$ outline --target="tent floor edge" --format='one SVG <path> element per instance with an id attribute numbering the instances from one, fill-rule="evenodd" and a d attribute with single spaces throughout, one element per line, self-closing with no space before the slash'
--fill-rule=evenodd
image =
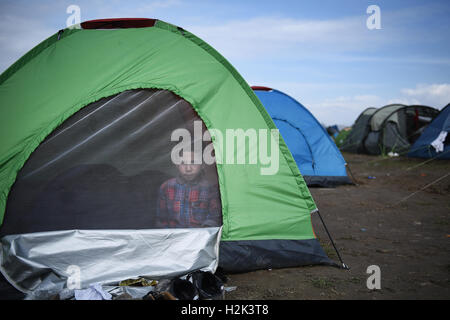
<path id="1" fill-rule="evenodd" d="M 355 185 L 355 183 L 350 180 L 348 176 L 306 176 L 304 175 L 303 177 L 308 187 L 317 187 L 332 188 L 341 185 Z"/>
<path id="2" fill-rule="evenodd" d="M 227 273 L 240 273 L 266 269 L 270 269 L 296 267 L 312 265 L 325 265 L 339 267 L 339 265 L 333 261 L 326 255 L 317 239 L 295 240 L 274 239 L 272 240 L 246 240 L 224 241 L 220 241 L 219 258 L 219 266 Z"/>

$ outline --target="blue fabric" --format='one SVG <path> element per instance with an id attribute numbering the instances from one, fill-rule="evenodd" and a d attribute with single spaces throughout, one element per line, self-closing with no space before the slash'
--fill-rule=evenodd
<path id="1" fill-rule="evenodd" d="M 274 121 L 280 133 L 291 152 L 295 160 L 300 171 L 303 176 L 347 176 L 345 165 L 345 161 L 337 147 L 326 131 L 309 111 L 305 107 L 295 100 L 282 92 L 275 90 L 267 91 L 259 90 L 255 90 L 255 93 L 262 103 Z"/>
<path id="2" fill-rule="evenodd" d="M 450 139 L 450 104 L 443 108 L 437 117 L 429 124 L 420 137 L 416 141 L 412 146 L 408 154 L 409 157 L 430 158 L 446 159 L 450 159 L 450 143 L 448 143 Z M 446 143 L 442 152 L 436 153 L 435 149 L 430 145 L 439 135 L 441 131 L 445 131 L 449 132 L 447 135 Z"/>

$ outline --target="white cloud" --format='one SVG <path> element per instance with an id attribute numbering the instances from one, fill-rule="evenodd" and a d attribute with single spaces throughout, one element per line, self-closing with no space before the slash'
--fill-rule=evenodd
<path id="1" fill-rule="evenodd" d="M 442 84 L 419 84 L 414 88 L 405 88 L 400 90 L 399 94 L 395 97 L 384 97 L 372 94 L 365 94 L 349 96 L 339 96 L 331 98 L 320 99 L 316 97 L 304 95 L 306 91 L 299 89 L 298 85 L 291 85 L 291 88 L 296 88 L 290 92 L 284 91 L 291 95 L 308 108 L 320 122 L 330 125 L 334 124 L 351 125 L 363 110 L 369 107 L 374 107 L 379 108 L 386 105 L 396 103 L 408 105 L 425 105 L 440 109 L 450 103 L 450 84 L 444 83 Z M 311 88 L 311 84 L 304 87 Z M 361 86 L 361 91 L 365 91 Z M 347 84 L 348 87 L 353 85 Z M 345 86 L 345 84 L 340 85 Z"/>
<path id="2" fill-rule="evenodd" d="M 369 107 L 380 107 L 386 104 L 384 99 L 376 95 L 367 94 L 365 95 L 345 96 L 341 96 L 334 98 L 330 98 L 319 101 L 312 101 L 309 105 L 305 105 L 314 115 L 319 121 L 328 125 L 338 124 L 341 125 L 352 125 L 355 120 L 363 110 Z"/>
<path id="3" fill-rule="evenodd" d="M 401 92 L 403 94 L 406 101 L 414 101 L 409 104 L 420 104 L 432 106 L 441 109 L 450 102 L 450 83 L 444 83 L 442 84 L 419 84 L 414 88 L 410 88 L 402 89 Z"/>
<path id="4" fill-rule="evenodd" d="M 342 125 L 352 125 L 354 121 L 365 108 L 372 107 L 380 107 L 386 104 L 386 99 L 372 93 L 377 88 L 372 85 L 361 83 L 343 83 L 335 82 L 319 83 L 297 82 L 274 82 L 269 84 L 264 82 L 255 82 L 251 85 L 267 85 L 288 94 L 302 104 L 317 118 L 319 122 L 329 125 L 337 124 Z M 333 92 L 360 92 L 363 94 L 345 94 L 333 96 Z"/>
<path id="5" fill-rule="evenodd" d="M 448 27 L 444 25 L 436 26 L 429 26 L 429 21 L 437 14 L 444 14 L 446 9 L 442 5 L 431 4 L 424 6 L 405 7 L 394 11 L 382 11 L 382 29 L 374 31 L 367 28 L 366 23 L 367 15 L 364 14 L 324 20 L 320 19 L 298 19 L 269 15 L 237 20 L 219 21 L 217 23 L 189 24 L 182 26 L 210 44 L 234 64 L 240 59 L 245 60 L 287 61 L 285 59 L 313 59 L 330 62 L 374 62 L 420 64 L 442 64 L 449 65 L 450 61 L 445 55 L 425 56 L 410 50 L 399 55 L 402 49 L 412 45 L 426 44 L 426 47 L 447 41 Z M 420 29 L 415 22 L 420 24 Z"/>
<path id="6" fill-rule="evenodd" d="M 307 53 L 308 55 L 328 52 L 359 51 L 379 46 L 380 42 L 394 41 L 395 36 L 383 37 L 383 32 L 376 34 L 372 33 L 369 41 L 367 35 L 369 31 L 365 26 L 365 20 L 363 16 L 329 20 L 311 20 L 271 17 L 259 17 L 246 20 L 237 20 L 215 25 L 189 25 L 185 28 L 192 32 L 212 45 L 227 58 L 259 58 L 263 56 L 270 57 L 275 53 L 284 57 Z"/>
<path id="7" fill-rule="evenodd" d="M 66 10 L 70 3 L 65 4 L 61 2 L 56 4 L 45 2 L 40 3 L 31 3 L 26 6 L 14 3 L 4 4 L 0 4 L 0 48 L 0 74 L 26 53 L 41 42 L 55 33 L 59 30 L 66 27 L 66 20 L 69 16 Z M 125 6 L 122 1 L 112 1 L 98 0 L 80 1 L 73 3 L 79 5 L 81 9 L 81 20 L 117 17 L 153 17 L 157 11 L 169 10 L 173 7 L 184 5 L 181 0 L 163 0 L 151 1 Z"/>

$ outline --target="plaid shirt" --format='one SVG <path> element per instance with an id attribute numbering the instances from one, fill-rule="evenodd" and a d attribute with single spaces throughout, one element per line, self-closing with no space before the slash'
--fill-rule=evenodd
<path id="1" fill-rule="evenodd" d="M 157 210 L 157 216 L 158 226 L 164 228 L 171 228 L 204 227 L 220 226 L 222 223 L 218 187 L 214 187 L 203 181 L 189 182 L 185 181 L 180 177 L 171 179 L 160 185 Z"/>

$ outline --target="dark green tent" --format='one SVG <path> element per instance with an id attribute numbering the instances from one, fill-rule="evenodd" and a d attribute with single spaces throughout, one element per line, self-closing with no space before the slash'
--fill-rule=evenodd
<path id="1" fill-rule="evenodd" d="M 353 126 L 352 131 L 344 142 L 344 144 L 341 149 L 343 151 L 359 153 L 366 153 L 375 155 L 384 154 L 391 152 L 402 154 L 407 152 L 416 139 L 420 136 L 425 127 L 438 115 L 439 111 L 431 107 L 419 105 L 412 105 L 408 106 L 400 104 L 390 104 L 378 109 L 372 108 L 366 109 L 358 118 Z"/>
<path id="2" fill-rule="evenodd" d="M 372 107 L 364 110 L 358 117 L 352 127 L 352 129 L 343 142 L 341 142 L 340 150 L 345 152 L 362 153 L 364 150 L 363 142 L 370 130 L 370 119 L 373 114 L 377 109 Z"/>

